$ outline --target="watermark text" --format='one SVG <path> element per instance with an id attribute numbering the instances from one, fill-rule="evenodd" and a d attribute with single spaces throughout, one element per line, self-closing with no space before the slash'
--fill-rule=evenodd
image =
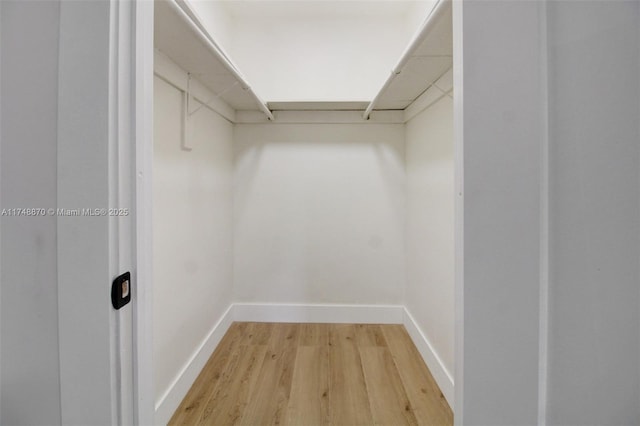
<path id="1" fill-rule="evenodd" d="M 129 216 L 131 210 L 127 208 L 76 208 L 72 209 L 66 208 L 33 208 L 5 208 L 1 209 L 0 214 L 3 217 L 40 217 L 44 216 L 65 217 L 95 217 L 108 216 L 112 217 L 117 216 Z"/>

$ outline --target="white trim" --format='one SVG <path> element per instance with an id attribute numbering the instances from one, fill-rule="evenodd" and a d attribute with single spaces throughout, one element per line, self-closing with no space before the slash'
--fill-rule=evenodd
<path id="1" fill-rule="evenodd" d="M 366 305 L 344 304 L 307 304 L 235 303 L 234 308 L 234 321 L 272 322 L 315 323 L 358 323 L 381 324 L 402 324 L 404 307 L 400 305 Z"/>
<path id="2" fill-rule="evenodd" d="M 171 384 L 157 401 L 155 407 L 155 417 L 154 424 L 159 424 L 166 425 L 169 421 L 202 370 L 224 335 L 228 330 L 233 321 L 234 304 L 231 304 L 210 331 L 177 375 Z"/>
<path id="3" fill-rule="evenodd" d="M 152 253 L 153 249 L 152 198 L 153 134 L 153 81 L 154 57 L 153 44 L 154 6 L 153 2 L 138 1 L 134 3 L 134 85 L 135 98 L 133 108 L 134 115 L 135 167 L 134 226 L 135 240 L 134 244 L 133 291 L 133 389 L 134 425 L 153 425 L 155 412 L 154 407 L 155 395 L 153 361 L 153 300 L 152 296 L 153 278 Z"/>
<path id="4" fill-rule="evenodd" d="M 110 57 L 109 110 L 108 179 L 109 184 L 108 199 L 108 207 L 126 208 L 133 213 L 135 198 L 135 90 L 135 64 L 134 3 L 112 1 L 110 15 L 110 34 L 111 42 Z M 118 424 L 132 424 L 134 420 L 134 392 L 133 317 L 134 303 L 114 313 L 115 321 L 113 355 L 116 367 L 116 386 L 114 398 L 117 403 L 116 419 Z M 135 271 L 135 219 L 134 214 L 120 217 L 108 217 L 110 262 L 109 268 L 112 277 L 127 271 Z"/>
<path id="5" fill-rule="evenodd" d="M 411 314 L 406 307 L 403 310 L 403 324 L 435 380 L 450 406 L 454 411 L 454 380 L 452 375 L 447 369 L 428 339 L 420 328 Z"/>
<path id="6" fill-rule="evenodd" d="M 0 103 L 0 144 L 2 141 L 2 137 L 1 139 L 3 125 L 2 124 L 2 117 L 3 117 L 1 105 Z M 2 93 L 2 77 L 1 73 L 2 67 L 2 55 L 0 52 L 0 93 Z M 2 419 L 2 413 L 1 415 L 2 409 L 2 398 L 0 398 L 0 419 Z M 2 7 L 0 4 L 0 24 L 2 21 Z M 0 246 L 0 265 L 2 264 L 2 258 L 1 243 Z M 2 239 L 1 222 L 0 220 L 0 241 L 4 241 Z M 2 359 L 1 355 L 2 351 L 0 349 L 0 365 L 2 365 Z M 0 267 L 0 276 L 4 276 L 2 274 L 2 270 L 1 266 Z M 2 193 L 0 189 L 0 200 L 2 200 Z M 0 306 L 2 306 L 1 301 L 2 300 L 0 291 Z M 1 165 L 0 167 L 0 176 L 2 176 L 1 170 Z M 2 164 L 0 155 L 0 164 Z M 1 42 L 0 44 L 0 50 L 1 48 Z"/>
<path id="7" fill-rule="evenodd" d="M 464 39 L 463 35 L 464 19 L 464 4 L 460 1 L 452 1 L 453 73 L 454 98 L 453 103 L 454 165 L 455 186 L 454 229 L 454 297 L 455 302 L 454 355 L 454 373 L 457 384 L 454 389 L 454 401 L 457 408 L 454 417 L 454 425 L 464 425 L 464 278 L 464 160 L 464 51 Z"/>

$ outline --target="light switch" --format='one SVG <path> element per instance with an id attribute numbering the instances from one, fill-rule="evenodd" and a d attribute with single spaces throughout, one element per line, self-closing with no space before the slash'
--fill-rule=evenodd
<path id="1" fill-rule="evenodd" d="M 130 272 L 126 272 L 119 276 L 114 280 L 112 284 L 111 295 L 112 304 L 115 309 L 119 309 L 126 305 L 130 301 L 131 297 L 131 283 Z"/>

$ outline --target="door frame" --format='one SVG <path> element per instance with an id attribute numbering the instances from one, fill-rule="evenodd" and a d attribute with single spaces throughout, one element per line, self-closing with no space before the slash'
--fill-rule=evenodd
<path id="1" fill-rule="evenodd" d="M 59 2 L 59 29 L 57 135 L 57 209 L 83 209 L 83 214 L 57 214 L 57 289 L 61 424 L 103 423 L 108 424 L 151 423 L 142 415 L 133 415 L 137 405 L 143 413 L 142 404 L 137 404 L 134 392 L 134 374 L 146 374 L 133 366 L 134 348 L 140 336 L 133 334 L 133 326 L 148 322 L 133 320 L 134 311 L 137 315 L 149 304 L 136 302 L 118 310 L 112 309 L 110 297 L 112 279 L 126 271 L 138 275 L 137 240 L 139 215 L 134 206 L 138 196 L 135 181 L 139 171 L 134 166 L 137 145 L 152 137 L 135 138 L 145 125 L 144 113 L 138 121 L 136 113 L 153 111 L 144 108 L 143 98 L 135 99 L 134 94 L 145 90 L 133 56 L 144 54 L 144 43 L 138 41 L 133 31 L 145 31 L 144 16 L 153 16 L 143 12 L 147 2 L 108 0 L 97 2 Z"/>
<path id="2" fill-rule="evenodd" d="M 522 83 L 506 65 L 523 53 L 515 39 L 532 45 L 544 31 L 545 13 L 532 14 L 532 5 L 526 2 L 469 2 L 453 0 L 454 78 L 455 270 L 455 348 L 455 423 L 508 423 L 523 403 L 532 417 L 544 424 L 543 398 L 545 367 L 530 360 L 539 355 L 544 358 L 545 322 L 538 319 L 546 315 L 544 298 L 520 296 L 538 291 L 544 296 L 545 272 L 535 273 L 548 254 L 544 234 L 547 230 L 544 201 L 548 191 L 544 184 L 547 157 L 543 150 L 538 158 L 529 154 L 539 139 L 544 144 L 544 132 L 532 134 L 532 120 L 544 118 L 545 104 L 539 98 L 540 81 L 533 78 Z M 135 205 L 135 247 L 134 364 L 135 423 L 153 425 L 155 411 L 152 358 L 153 286 L 152 259 L 153 53 L 153 1 L 137 0 L 135 4 L 134 36 L 135 52 L 135 150 L 136 162 Z M 520 213 L 526 214 L 527 239 L 523 244 L 521 235 L 508 229 L 498 229 L 492 235 L 489 226 L 495 218 L 486 212 L 487 207 L 501 214 L 505 222 L 516 221 Z M 526 352 L 528 362 L 520 368 L 523 349 L 493 330 L 496 324 L 514 335 L 525 329 L 535 338 L 534 350 Z M 525 53 L 524 60 L 544 78 L 545 46 L 538 46 L 539 51 Z M 504 256 L 520 261 L 515 270 L 488 278 L 484 272 L 500 270 Z M 503 208 L 513 204 L 518 191 L 539 209 L 539 216 L 527 214 L 531 210 L 522 202 L 512 211 Z M 540 377 L 520 389 L 510 385 L 524 370 L 531 377 Z M 502 393 L 489 393 L 479 385 L 486 376 L 498 384 Z M 509 132 L 497 135 L 486 119 L 500 121 Z M 509 165 L 519 164 L 523 156 L 537 162 L 535 168 L 514 168 Z M 510 415 L 489 410 L 509 399 Z M 520 288 L 513 289 L 513 276 L 526 277 L 526 283 Z M 499 312 L 496 305 L 503 300 L 508 301 L 508 312 Z M 529 135 L 526 143 L 513 144 L 519 134 Z M 536 104 L 534 117 L 529 120 L 528 104 Z M 499 358 L 494 356 L 494 349 L 506 345 Z M 498 184 L 503 191 L 486 191 Z M 525 90 L 526 100 L 520 99 L 520 90 Z M 528 119 L 513 120 L 523 113 Z M 487 93 L 492 95 L 493 103 L 488 104 Z M 496 178 L 497 166 L 504 175 Z M 526 255 L 540 250 L 539 257 Z M 523 27 L 514 26 L 513 22 L 526 23 Z M 487 20 L 494 22 L 495 28 L 486 25 Z M 484 108 L 471 108 L 482 104 Z"/>
<path id="3" fill-rule="evenodd" d="M 155 394 L 153 372 L 153 257 L 152 173 L 153 159 L 153 120 L 154 18 L 154 0 L 138 0 L 133 2 L 134 14 L 133 30 L 134 60 L 133 69 L 135 85 L 135 105 L 133 109 L 135 120 L 135 202 L 135 258 L 133 322 L 133 366 L 134 424 L 141 425 L 155 424 Z"/>

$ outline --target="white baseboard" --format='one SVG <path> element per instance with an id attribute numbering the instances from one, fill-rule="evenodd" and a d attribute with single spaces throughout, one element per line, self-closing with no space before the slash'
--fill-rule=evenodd
<path id="1" fill-rule="evenodd" d="M 192 385 L 204 367 L 206 363 L 228 329 L 233 321 L 233 311 L 234 306 L 232 303 L 229 307 L 218 321 L 209 332 L 207 336 L 186 363 L 170 386 L 156 403 L 154 423 L 158 425 L 166 425 L 186 395 Z"/>
<path id="2" fill-rule="evenodd" d="M 405 307 L 404 310 L 404 325 L 426 364 L 452 410 L 454 410 L 454 382 L 453 377 L 444 365 L 442 361 L 431 345 L 428 339 L 422 331 L 411 314 Z"/>
<path id="3" fill-rule="evenodd" d="M 287 322 L 302 323 L 306 322 L 317 323 L 358 323 L 381 324 L 402 324 L 404 307 L 400 305 L 358 305 L 336 304 L 271 304 L 249 303 L 235 303 L 234 308 L 234 321 L 274 322 Z"/>

